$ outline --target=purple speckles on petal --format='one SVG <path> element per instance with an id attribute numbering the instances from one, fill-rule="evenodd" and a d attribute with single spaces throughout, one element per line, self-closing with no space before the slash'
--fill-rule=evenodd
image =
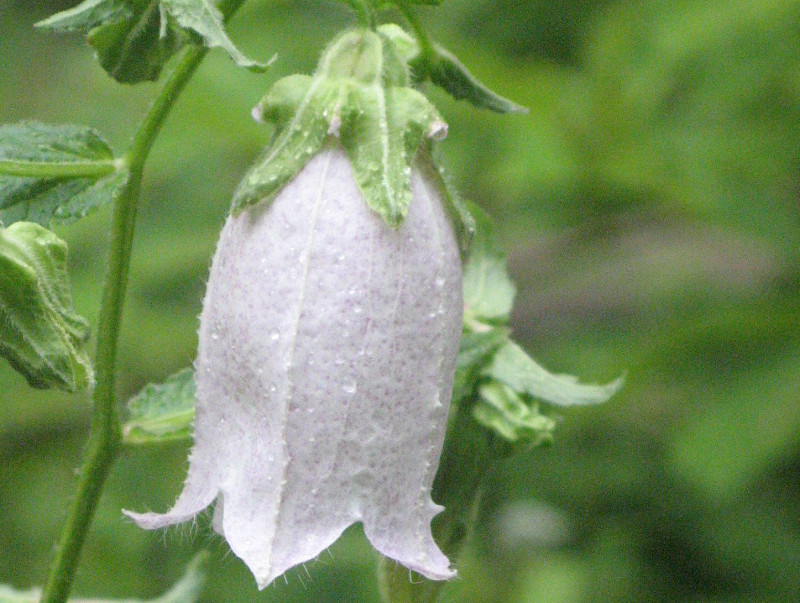
<path id="1" fill-rule="evenodd" d="M 452 228 L 445 215 L 434 169 L 421 160 L 411 174 L 413 201 L 404 224 L 393 230 L 365 204 L 344 151 L 336 149 L 321 152 L 282 190 L 268 208 L 256 206 L 226 221 L 212 266 L 201 321 L 196 369 L 197 397 L 195 443 L 184 491 L 173 509 L 164 515 L 128 513 L 143 527 L 152 528 L 184 521 L 217 499 L 214 526 L 250 568 L 261 589 L 291 567 L 314 558 L 354 522 L 362 521 L 366 535 L 379 552 L 432 579 L 447 579 L 455 574 L 431 537 L 430 520 L 442 509 L 431 501 L 430 493 L 442 446 L 461 328 L 461 264 Z"/>

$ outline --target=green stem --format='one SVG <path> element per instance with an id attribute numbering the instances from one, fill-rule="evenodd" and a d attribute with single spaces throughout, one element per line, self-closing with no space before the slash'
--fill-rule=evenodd
<path id="1" fill-rule="evenodd" d="M 359 22 L 363 27 L 368 29 L 373 26 L 373 16 L 370 8 L 363 0 L 342 0 L 347 4 L 356 12 Z"/>
<path id="2" fill-rule="evenodd" d="M 60 538 L 55 559 L 42 598 L 42 603 L 64 603 L 70 591 L 82 546 L 97 505 L 106 478 L 120 449 L 121 435 L 115 393 L 115 364 L 119 331 L 129 268 L 134 226 L 144 163 L 155 139 L 177 97 L 207 52 L 205 47 L 191 46 L 186 48 L 143 121 L 124 159 L 130 170 L 130 176 L 125 188 L 114 203 L 107 271 L 99 317 L 96 362 L 96 386 L 93 392 L 93 404 L 90 434 L 84 463 L 81 469 L 77 492 L 70 507 L 68 517 Z"/>
<path id="3" fill-rule="evenodd" d="M 404 0 L 398 0 L 395 4 L 407 21 L 419 43 L 420 53 L 419 61 L 424 65 L 430 65 L 438 54 L 423 25 L 413 8 Z"/>
<path id="4" fill-rule="evenodd" d="M 99 178 L 114 173 L 119 167 L 117 160 L 82 161 L 72 162 L 49 162 L 5 159 L 0 161 L 0 174 L 11 176 L 42 178 Z"/>

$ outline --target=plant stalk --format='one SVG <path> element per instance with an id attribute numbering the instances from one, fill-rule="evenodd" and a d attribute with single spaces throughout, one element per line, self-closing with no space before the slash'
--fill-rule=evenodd
<path id="1" fill-rule="evenodd" d="M 96 356 L 96 386 L 92 395 L 93 403 L 90 432 L 84 463 L 80 472 L 77 492 L 70 506 L 67 521 L 62 531 L 55 558 L 41 599 L 43 603 L 65 603 L 70 592 L 82 547 L 101 494 L 103 485 L 118 454 L 121 443 L 120 421 L 115 396 L 115 363 L 124 297 L 127 285 L 134 228 L 144 163 L 155 139 L 177 97 L 207 52 L 205 47 L 191 46 L 186 48 L 141 124 L 124 159 L 130 171 L 129 180 L 114 204 L 107 271 L 99 317 Z"/>

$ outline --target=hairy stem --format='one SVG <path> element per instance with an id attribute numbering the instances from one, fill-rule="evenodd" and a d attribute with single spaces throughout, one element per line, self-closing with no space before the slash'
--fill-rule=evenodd
<path id="1" fill-rule="evenodd" d="M 371 28 L 373 25 L 373 16 L 370 7 L 362 0 L 342 0 L 347 4 L 356 12 L 360 24 L 366 28 Z"/>
<path id="2" fill-rule="evenodd" d="M 400 11 L 413 31 L 419 45 L 420 51 L 420 58 L 423 65 L 429 65 L 437 55 L 437 52 L 425 29 L 416 13 L 406 0 L 399 0 L 394 4 Z"/>
<path id="3" fill-rule="evenodd" d="M 103 484 L 120 449 L 121 433 L 115 393 L 115 364 L 122 311 L 129 270 L 131 249 L 143 167 L 149 151 L 175 100 L 207 52 L 204 47 L 190 46 L 183 51 L 182 55 L 140 126 L 124 159 L 130 170 L 130 177 L 124 189 L 114 204 L 107 271 L 99 317 L 96 358 L 96 386 L 93 392 L 93 404 L 90 433 L 84 462 L 80 472 L 77 492 L 69 508 L 68 518 L 61 535 L 55 557 L 42 598 L 44 603 L 64 603 L 70 591 L 82 546 L 102 491 Z"/>

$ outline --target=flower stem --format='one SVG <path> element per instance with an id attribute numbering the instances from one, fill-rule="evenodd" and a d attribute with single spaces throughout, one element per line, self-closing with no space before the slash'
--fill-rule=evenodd
<path id="1" fill-rule="evenodd" d="M 129 180 L 114 204 L 107 271 L 99 317 L 96 359 L 96 386 L 93 392 L 93 404 L 90 433 L 84 463 L 80 472 L 77 492 L 70 506 L 68 517 L 60 538 L 55 558 L 42 598 L 42 603 L 64 603 L 70 591 L 80 553 L 106 478 L 120 449 L 121 433 L 115 393 L 115 364 L 121 317 L 128 276 L 135 220 L 144 163 L 155 139 L 177 97 L 207 52 L 205 47 L 189 46 L 183 52 L 177 64 L 142 122 L 124 159 L 130 171 Z"/>
<path id="2" fill-rule="evenodd" d="M 406 0 L 399 0 L 394 4 L 400 11 L 413 31 L 416 38 L 419 44 L 420 52 L 420 59 L 423 65 L 429 65 L 437 55 L 437 52 L 425 29 L 416 13 Z"/>
<path id="3" fill-rule="evenodd" d="M 370 9 L 363 0 L 342 0 L 347 4 L 356 12 L 359 22 L 363 27 L 368 29 L 373 26 L 373 16 Z"/>

